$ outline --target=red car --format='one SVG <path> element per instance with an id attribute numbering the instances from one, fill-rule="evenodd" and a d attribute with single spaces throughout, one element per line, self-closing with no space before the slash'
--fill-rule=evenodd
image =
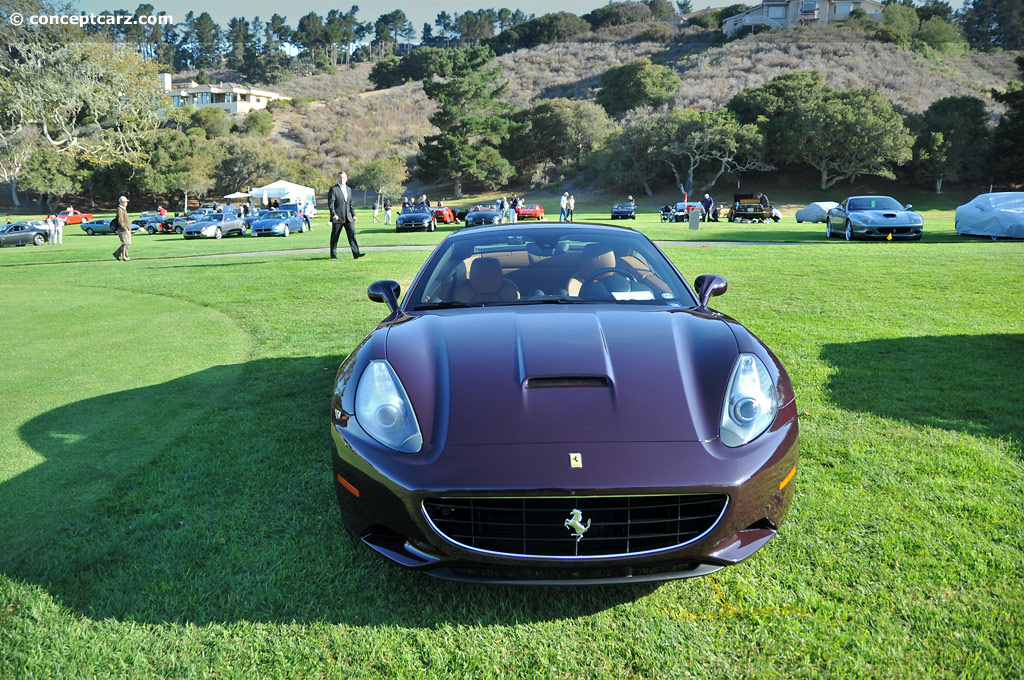
<path id="1" fill-rule="evenodd" d="M 454 212 L 448 206 L 433 206 L 431 209 L 437 222 L 446 224 L 459 222 Z"/>
<path id="2" fill-rule="evenodd" d="M 525 204 L 515 209 L 518 220 L 529 218 L 539 220 L 545 220 L 545 211 L 542 205 L 536 204 Z"/>
<path id="3" fill-rule="evenodd" d="M 79 224 L 93 220 L 93 214 L 89 213 L 85 213 L 75 210 L 66 210 L 58 213 L 58 217 L 64 220 L 65 224 Z"/>

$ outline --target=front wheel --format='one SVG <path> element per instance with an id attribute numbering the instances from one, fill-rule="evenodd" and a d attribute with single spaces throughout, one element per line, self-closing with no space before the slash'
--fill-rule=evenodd
<path id="1" fill-rule="evenodd" d="M 435 231 L 436 227 L 436 221 L 432 221 L 428 227 L 428 231 L 432 232 Z"/>
<path id="2" fill-rule="evenodd" d="M 86 228 L 86 234 L 91 236 L 95 234 L 95 231 L 91 228 Z"/>
<path id="3" fill-rule="evenodd" d="M 214 238 L 217 239 L 221 239 L 223 235 L 221 228 L 218 227 L 215 232 Z"/>
<path id="4" fill-rule="evenodd" d="M 852 227 L 852 223 L 847 219 L 845 230 L 845 240 L 850 241 L 854 240 L 854 236 Z"/>
<path id="5" fill-rule="evenodd" d="M 145 230 L 147 231 L 149 235 L 153 235 L 156 233 L 156 229 L 154 227 L 150 226 Z"/>
<path id="6" fill-rule="evenodd" d="M 181 226 L 175 226 L 174 229 L 174 233 L 179 235 L 183 233 L 183 227 Z"/>
<path id="7" fill-rule="evenodd" d="M 288 238 L 290 231 L 287 225 L 284 227 L 283 236 L 284 237 Z"/>
<path id="8" fill-rule="evenodd" d="M 34 245 L 39 246 L 43 245 L 45 241 L 45 237 L 41 234 L 34 234 L 33 241 Z"/>
<path id="9" fill-rule="evenodd" d="M 831 240 L 834 236 L 830 219 L 826 218 L 826 238 Z"/>

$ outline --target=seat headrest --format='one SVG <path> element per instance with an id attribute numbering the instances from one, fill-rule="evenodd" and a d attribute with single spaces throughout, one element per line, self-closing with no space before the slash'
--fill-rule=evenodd
<path id="1" fill-rule="evenodd" d="M 497 258 L 489 257 L 483 257 L 472 261 L 469 280 L 471 287 L 476 294 L 496 294 L 503 285 L 503 273 L 501 263 Z"/>
<path id="2" fill-rule="evenodd" d="M 602 244 L 589 244 L 582 250 L 582 257 L 581 270 L 584 275 L 588 275 L 597 270 L 616 266 L 616 260 L 614 252 L 610 246 Z"/>

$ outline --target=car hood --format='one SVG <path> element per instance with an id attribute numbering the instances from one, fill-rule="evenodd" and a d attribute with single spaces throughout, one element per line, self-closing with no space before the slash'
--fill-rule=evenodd
<path id="1" fill-rule="evenodd" d="M 272 218 L 270 219 L 262 219 L 254 221 L 251 226 L 259 228 L 270 228 L 276 226 L 285 224 L 288 218 Z"/>
<path id="2" fill-rule="evenodd" d="M 419 222 L 432 220 L 433 216 L 432 214 L 422 213 L 406 213 L 398 216 L 398 221 L 415 221 Z"/>
<path id="3" fill-rule="evenodd" d="M 716 317 L 687 310 L 626 310 L 580 304 L 571 309 L 544 307 L 474 309 L 409 317 L 387 329 L 386 354 L 409 395 L 428 443 L 456 445 L 604 442 L 706 441 L 717 437 L 725 387 L 738 352 L 736 340 L 728 324 Z"/>
<path id="4" fill-rule="evenodd" d="M 856 210 L 849 213 L 850 218 L 859 220 L 866 223 L 879 222 L 889 222 L 893 221 L 904 222 L 914 222 L 918 221 L 922 218 L 917 212 L 905 210 L 882 210 L 875 209 L 871 210 Z"/>

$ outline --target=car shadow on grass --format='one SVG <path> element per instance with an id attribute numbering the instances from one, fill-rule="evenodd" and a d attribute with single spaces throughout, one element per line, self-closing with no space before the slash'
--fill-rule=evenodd
<path id="1" fill-rule="evenodd" d="M 1020 416 L 1024 400 L 1024 334 L 991 334 L 910 337 L 824 345 L 821 358 L 838 369 L 828 381 L 827 388 L 838 405 L 846 409 L 968 434 L 1009 440 L 1020 455 L 1024 441 L 1024 420 Z"/>
<path id="2" fill-rule="evenodd" d="M 238 365 L 218 366 L 165 383 L 88 399 L 50 410 L 21 425 L 19 433 L 44 461 L 0 485 L 0 505 L 15 527 L 32 527 L 0 554 L 0 569 L 6 577 L 37 585 L 73 612 L 97 620 L 112 618 L 143 623 L 316 622 L 432 628 L 449 624 L 486 625 L 575 617 L 601 611 L 654 591 L 654 585 L 568 589 L 493 587 L 443 582 L 392 564 L 343 532 L 332 483 L 328 415 L 329 396 L 341 357 L 262 359 Z M 174 428 L 159 428 L 173 413 Z"/>

